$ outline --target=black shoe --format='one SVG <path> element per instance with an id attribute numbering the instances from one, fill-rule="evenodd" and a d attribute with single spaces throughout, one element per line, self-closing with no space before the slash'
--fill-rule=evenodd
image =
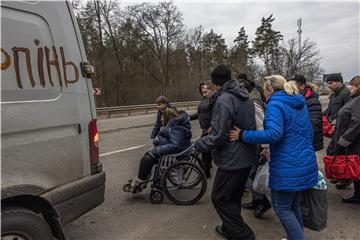
<path id="1" fill-rule="evenodd" d="M 215 232 L 220 236 L 225 239 L 229 239 L 228 238 L 223 231 L 222 226 L 219 226 L 219 225 L 215 227 Z"/>
<path id="2" fill-rule="evenodd" d="M 257 207 L 255 208 L 254 213 L 254 217 L 257 218 L 261 218 L 262 215 L 271 208 L 271 204 L 267 198 L 264 198 L 264 200 L 261 200 Z"/>
<path id="3" fill-rule="evenodd" d="M 342 180 L 337 183 L 336 184 L 336 188 L 339 189 L 345 189 L 353 182 L 350 180 Z"/>
<path id="4" fill-rule="evenodd" d="M 331 184 L 335 184 L 339 182 L 339 180 L 333 179 L 331 179 L 330 182 Z"/>
<path id="5" fill-rule="evenodd" d="M 360 198 L 353 196 L 352 197 L 346 198 L 342 198 L 342 202 L 346 203 L 359 204 L 360 204 Z"/>
<path id="6" fill-rule="evenodd" d="M 209 171 L 205 171 L 206 178 L 210 179 L 211 177 L 211 172 Z"/>
<path id="7" fill-rule="evenodd" d="M 245 203 L 242 204 L 242 207 L 246 209 L 254 210 L 257 206 L 257 200 L 252 200 L 251 202 Z"/>

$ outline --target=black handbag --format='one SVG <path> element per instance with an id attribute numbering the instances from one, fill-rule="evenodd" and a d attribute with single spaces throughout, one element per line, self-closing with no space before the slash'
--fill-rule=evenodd
<path id="1" fill-rule="evenodd" d="M 327 199 L 327 189 L 316 189 L 312 188 L 302 192 L 301 203 L 301 208 L 303 220 L 303 225 L 307 228 L 316 231 L 320 231 L 327 227 L 327 210 L 328 206 Z"/>

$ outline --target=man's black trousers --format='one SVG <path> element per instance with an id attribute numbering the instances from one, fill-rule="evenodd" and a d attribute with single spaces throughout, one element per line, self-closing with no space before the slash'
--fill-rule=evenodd
<path id="1" fill-rule="evenodd" d="M 255 239 L 255 235 L 251 229 L 244 221 L 241 215 L 241 200 L 245 187 L 246 182 L 250 173 L 251 167 L 247 168 L 233 171 L 226 171 L 218 168 L 214 183 L 212 193 L 212 201 L 215 208 L 223 223 L 221 228 L 228 239 Z"/>
<path id="2" fill-rule="evenodd" d="M 210 173 L 210 171 L 212 167 L 212 153 L 210 152 L 205 152 L 207 153 L 202 153 L 202 160 L 204 167 L 205 174 L 206 173 Z"/>
<path id="3" fill-rule="evenodd" d="M 153 158 L 147 153 L 142 157 L 142 158 L 140 161 L 138 174 L 138 178 L 143 181 L 148 180 L 152 170 L 152 168 L 158 161 L 157 159 Z"/>

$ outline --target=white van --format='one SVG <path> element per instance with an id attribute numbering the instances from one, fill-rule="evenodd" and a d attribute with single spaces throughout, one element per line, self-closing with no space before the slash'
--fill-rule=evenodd
<path id="1" fill-rule="evenodd" d="M 2 239 L 59 239 L 65 239 L 61 227 L 104 202 L 105 176 L 99 161 L 98 136 L 96 125 L 96 112 L 90 75 L 93 70 L 87 63 L 85 52 L 76 19 L 69 2 L 61 1 L 1 1 L 1 204 L 1 232 Z"/>

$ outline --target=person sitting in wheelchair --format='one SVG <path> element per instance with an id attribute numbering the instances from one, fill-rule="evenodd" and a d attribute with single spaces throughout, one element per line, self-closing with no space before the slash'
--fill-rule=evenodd
<path id="1" fill-rule="evenodd" d="M 176 111 L 166 107 L 163 111 L 162 122 L 163 126 L 156 138 L 153 140 L 154 148 L 147 152 L 145 154 L 140 161 L 137 177 L 130 179 L 128 183 L 123 186 L 123 190 L 126 192 L 137 193 L 146 188 L 153 166 L 158 163 L 161 156 L 166 155 L 179 153 L 187 148 L 191 145 L 191 139 L 192 135 L 191 130 L 191 125 L 188 119 L 188 114 L 183 111 Z M 189 156 L 180 156 L 177 160 L 185 160 L 189 159 Z"/>

